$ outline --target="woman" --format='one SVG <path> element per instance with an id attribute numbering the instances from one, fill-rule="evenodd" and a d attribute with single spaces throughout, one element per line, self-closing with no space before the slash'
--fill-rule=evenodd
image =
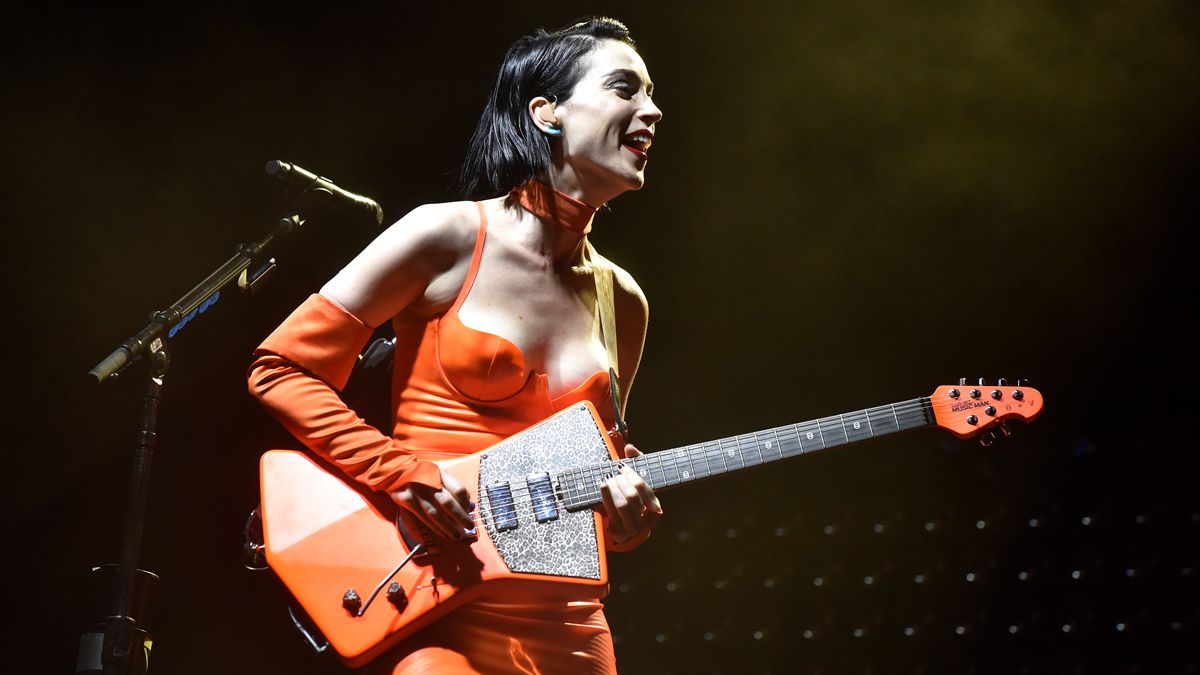
<path id="1" fill-rule="evenodd" d="M 642 184 L 654 127 L 663 115 L 651 98 L 652 82 L 624 24 L 598 17 L 549 34 L 542 30 L 515 42 L 507 53 L 464 162 L 462 185 L 467 196 L 487 200 L 423 205 L 402 218 L 289 317 L 259 348 L 249 376 L 250 391 L 298 438 L 363 484 L 384 491 L 441 537 L 457 538 L 472 524 L 470 500 L 464 487 L 430 461 L 481 450 L 573 403 L 588 399 L 613 422 L 608 367 L 618 368 L 620 391 L 628 392 L 640 359 L 647 322 L 647 302 L 631 276 L 599 257 L 586 239 L 596 207 Z M 462 607 L 381 657 L 394 672 L 614 672 L 611 637 L 599 601 L 574 602 L 548 594 L 541 598 L 492 598 Z M 377 326 L 391 320 L 397 336 L 393 385 L 394 427 L 390 438 L 364 423 L 338 399 L 360 349 Z M 660 503 L 641 477 L 626 467 L 602 486 L 608 548 L 628 551 L 646 538 L 661 513 Z M 611 310 L 605 303 L 604 269 L 611 269 Z M 623 445 L 627 457 L 640 454 L 632 445 Z M 600 318 L 608 310 L 617 328 Z"/>

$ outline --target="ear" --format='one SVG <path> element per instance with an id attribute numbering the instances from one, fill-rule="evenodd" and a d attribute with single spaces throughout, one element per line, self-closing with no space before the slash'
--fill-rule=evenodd
<path id="1" fill-rule="evenodd" d="M 528 105 L 528 111 L 532 120 L 539 130 L 550 135 L 556 135 L 561 133 L 561 129 L 557 128 L 558 121 L 554 111 L 554 103 L 545 97 L 540 96 L 532 98 Z"/>

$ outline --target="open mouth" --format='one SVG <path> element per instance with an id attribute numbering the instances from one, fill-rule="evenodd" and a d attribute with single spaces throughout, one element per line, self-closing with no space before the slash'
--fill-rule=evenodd
<path id="1" fill-rule="evenodd" d="M 647 153 L 653 141 L 653 135 L 647 130 L 627 134 L 622 140 L 622 145 L 627 149 L 642 159 L 648 159 Z"/>

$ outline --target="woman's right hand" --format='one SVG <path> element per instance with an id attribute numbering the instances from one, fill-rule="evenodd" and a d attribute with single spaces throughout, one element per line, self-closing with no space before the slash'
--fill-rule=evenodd
<path id="1" fill-rule="evenodd" d="M 413 483 L 390 493 L 391 498 L 399 505 L 407 510 L 438 537 L 449 540 L 461 540 L 465 535 L 465 530 L 475 529 L 472 513 L 475 507 L 471 502 L 469 491 L 452 475 L 444 471 L 440 474 L 443 487 L 437 490 L 423 484 Z"/>

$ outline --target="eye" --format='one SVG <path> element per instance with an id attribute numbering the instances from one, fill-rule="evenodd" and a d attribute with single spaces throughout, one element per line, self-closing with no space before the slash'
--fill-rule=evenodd
<path id="1" fill-rule="evenodd" d="M 620 80 L 616 80 L 609 84 L 609 88 L 618 91 L 623 98 L 632 98 L 637 92 L 637 88 L 627 80 L 622 79 Z"/>

